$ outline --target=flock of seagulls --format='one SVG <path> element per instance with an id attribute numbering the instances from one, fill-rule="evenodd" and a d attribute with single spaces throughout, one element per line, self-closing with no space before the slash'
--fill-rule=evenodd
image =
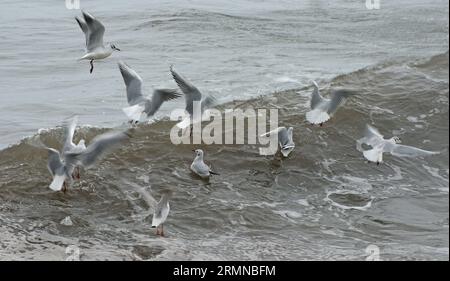
<path id="1" fill-rule="evenodd" d="M 96 136 L 86 147 L 85 140 L 81 140 L 76 144 L 72 142 L 77 124 L 77 116 L 64 124 L 65 132 L 65 140 L 61 151 L 46 146 L 40 141 L 37 146 L 48 151 L 48 161 L 47 166 L 52 176 L 52 181 L 49 186 L 52 190 L 65 192 L 72 184 L 74 180 L 80 179 L 80 168 L 86 169 L 92 167 L 100 158 L 131 137 L 128 131 L 112 131 Z M 142 78 L 129 66 L 121 60 L 118 65 L 126 87 L 126 93 L 128 105 L 123 110 L 131 124 L 135 124 L 143 118 L 148 118 L 154 115 L 163 103 L 179 98 L 182 94 L 176 89 L 155 89 L 150 97 L 144 97 L 142 90 Z M 380 164 L 383 160 L 383 153 L 388 152 L 395 156 L 408 157 L 416 157 L 427 156 L 439 153 L 424 150 L 409 146 L 400 145 L 400 139 L 396 137 L 386 139 L 373 127 L 368 124 L 363 138 L 357 140 L 357 148 L 369 162 Z M 90 60 L 90 74 L 94 69 L 93 61 L 108 58 L 114 51 L 121 51 L 113 44 L 103 44 L 103 37 L 105 28 L 101 22 L 85 11 L 82 11 L 82 17 L 75 18 L 86 37 L 86 51 L 80 60 Z M 327 99 L 321 96 L 318 85 L 314 80 L 310 103 L 311 110 L 306 113 L 306 119 L 310 124 L 322 126 L 325 122 L 329 121 L 346 99 L 355 94 L 348 90 L 336 90 L 331 92 L 331 98 Z M 212 95 L 204 94 L 190 82 L 174 70 L 171 65 L 170 73 L 184 96 L 186 103 L 185 111 L 187 115 L 177 126 L 184 129 L 201 120 L 195 120 L 194 113 L 194 102 L 200 103 L 201 113 L 217 104 L 217 100 Z M 163 224 L 167 218 L 170 210 L 169 200 L 172 195 L 172 191 L 164 191 L 159 203 L 147 192 L 141 192 L 142 197 L 148 204 L 153 212 L 152 228 L 156 228 L 156 234 L 164 236 Z M 284 157 L 288 157 L 295 147 L 293 139 L 293 127 L 280 127 L 263 135 L 267 137 L 276 137 L 279 145 L 279 150 Z M 194 159 L 190 167 L 191 171 L 202 179 L 208 179 L 213 175 L 220 175 L 204 162 L 204 151 L 196 148 Z M 367 150 L 363 150 L 363 144 L 370 146 Z"/>

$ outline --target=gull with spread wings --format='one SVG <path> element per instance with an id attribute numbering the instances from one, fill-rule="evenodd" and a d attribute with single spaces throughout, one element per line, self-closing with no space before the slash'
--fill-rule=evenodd
<path id="1" fill-rule="evenodd" d="M 144 97 L 142 91 L 142 79 L 132 68 L 123 62 L 119 62 L 118 65 L 124 81 L 126 88 L 127 100 L 129 107 L 122 108 L 124 112 L 130 120 L 130 123 L 137 123 L 140 119 L 143 113 L 145 113 L 147 118 L 153 116 L 158 110 L 164 102 L 178 98 L 180 95 L 176 89 L 154 89 L 151 99 Z"/>
<path id="2" fill-rule="evenodd" d="M 370 162 L 374 162 L 380 164 L 383 160 L 383 153 L 389 153 L 392 155 L 400 157 L 423 157 L 438 154 L 441 152 L 436 152 L 424 150 L 410 146 L 400 144 L 401 142 L 400 138 L 395 136 L 389 139 L 385 139 L 376 128 L 369 125 L 367 125 L 365 130 L 364 137 L 358 140 L 357 141 L 357 150 L 363 153 L 364 157 Z M 371 149 L 365 150 L 363 149 L 362 144 L 370 145 Z"/>
<path id="3" fill-rule="evenodd" d="M 86 11 L 82 11 L 82 17 L 74 17 L 85 35 L 85 54 L 79 60 L 90 60 L 90 73 L 92 73 L 94 68 L 93 64 L 94 60 L 104 59 L 108 57 L 115 51 L 119 51 L 121 50 L 111 43 L 104 44 L 103 39 L 105 28 L 103 24 L 98 20 Z"/>

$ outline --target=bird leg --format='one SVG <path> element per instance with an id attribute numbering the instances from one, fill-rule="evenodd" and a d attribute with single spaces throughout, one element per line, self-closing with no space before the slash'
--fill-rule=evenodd
<path id="1" fill-rule="evenodd" d="M 67 185 L 65 181 L 64 181 L 62 189 L 61 189 L 64 194 L 66 194 L 67 190 Z"/>
<path id="2" fill-rule="evenodd" d="M 322 127 L 323 125 L 323 123 L 320 123 L 319 126 Z"/>
<path id="3" fill-rule="evenodd" d="M 93 63 L 94 60 L 92 58 L 90 61 L 90 67 L 91 65 L 90 69 L 90 73 L 92 73 L 94 68 Z"/>
<path id="4" fill-rule="evenodd" d="M 376 161 L 378 162 L 376 162 L 377 166 L 379 166 L 380 162 Z"/>
<path id="5" fill-rule="evenodd" d="M 162 225 L 161 223 L 161 236 L 164 237 L 163 223 Z"/>
<path id="6" fill-rule="evenodd" d="M 76 177 L 79 181 L 81 177 L 80 174 L 80 169 L 77 165 L 76 169 L 77 173 L 76 172 Z"/>

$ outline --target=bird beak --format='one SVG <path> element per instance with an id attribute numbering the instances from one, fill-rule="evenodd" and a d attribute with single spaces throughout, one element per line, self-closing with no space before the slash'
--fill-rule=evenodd
<path id="1" fill-rule="evenodd" d="M 117 52 L 118 51 L 120 51 L 122 50 L 116 47 Z"/>

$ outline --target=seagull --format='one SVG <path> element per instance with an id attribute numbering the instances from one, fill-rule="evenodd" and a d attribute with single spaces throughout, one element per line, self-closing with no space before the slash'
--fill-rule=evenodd
<path id="1" fill-rule="evenodd" d="M 73 138 L 76 127 L 78 120 L 78 116 L 74 116 L 70 123 L 66 123 L 65 126 L 65 141 L 62 150 L 62 156 L 64 157 L 66 153 L 79 153 L 85 150 L 86 148 L 84 139 L 82 139 L 76 144 L 73 143 Z M 74 176 L 72 177 L 79 179 L 80 179 L 80 174 L 79 167 L 76 167 L 76 171 Z"/>
<path id="2" fill-rule="evenodd" d="M 274 136 L 276 137 L 280 147 L 280 150 L 283 156 L 286 157 L 292 152 L 295 147 L 295 143 L 293 141 L 293 127 L 285 128 L 287 127 L 279 127 L 265 134 L 261 135 L 261 137 L 266 136 L 266 137 L 270 136 Z"/>
<path id="3" fill-rule="evenodd" d="M 61 156 L 60 152 L 55 149 L 43 146 L 48 152 L 48 160 L 47 167 L 53 178 L 53 179 L 49 187 L 51 189 L 54 191 L 61 191 L 66 192 L 68 186 L 72 186 L 73 182 L 73 174 L 75 166 L 75 161 L 69 157 L 65 157 Z"/>
<path id="4" fill-rule="evenodd" d="M 152 228 L 156 228 L 156 235 L 159 235 L 164 236 L 163 224 L 166 220 L 168 216 L 170 209 L 169 200 L 172 194 L 170 191 L 163 194 L 160 200 L 157 204 L 155 210 L 153 214 L 152 223 Z M 159 228 L 161 229 L 159 232 Z"/>
<path id="5" fill-rule="evenodd" d="M 203 159 L 204 151 L 200 149 L 195 149 L 197 150 L 192 150 L 194 151 L 196 156 L 195 157 L 190 167 L 191 171 L 202 178 L 203 179 L 208 179 L 212 175 L 221 175 L 217 173 L 213 171 L 212 171 L 210 167 L 204 163 Z"/>
<path id="6" fill-rule="evenodd" d="M 189 115 L 189 117 L 187 117 L 176 125 L 182 129 L 186 128 L 194 123 L 201 121 L 193 118 L 199 118 L 196 116 L 194 116 L 194 102 L 200 103 L 200 108 L 202 116 L 206 109 L 214 106 L 218 102 L 213 96 L 209 95 L 203 94 L 193 85 L 174 70 L 172 65 L 170 69 L 173 78 L 181 90 L 184 94 L 186 102 L 186 107 L 185 109 Z"/>
<path id="7" fill-rule="evenodd" d="M 159 202 L 155 200 L 153 196 L 144 189 L 140 188 L 135 188 L 136 191 L 141 195 L 143 200 L 147 203 L 150 209 L 153 214 L 152 223 L 152 228 L 156 228 L 156 235 L 164 236 L 163 225 L 167 218 L 170 210 L 169 200 L 173 193 L 171 190 L 164 191 L 161 197 Z"/>
<path id="8" fill-rule="evenodd" d="M 320 94 L 318 84 L 313 80 L 314 88 L 312 95 L 310 105 L 311 109 L 312 110 L 306 113 L 306 117 L 307 121 L 313 124 L 320 124 L 321 127 L 324 122 L 328 121 L 333 115 L 336 111 L 339 106 L 353 93 L 347 90 L 336 90 L 332 92 L 332 98 L 330 99 L 323 98 Z"/>
<path id="9" fill-rule="evenodd" d="M 120 51 L 121 50 L 111 43 L 104 45 L 103 40 L 105 29 L 102 23 L 87 12 L 82 10 L 82 14 L 83 18 L 77 16 L 75 18 L 79 25 L 85 35 L 86 45 L 86 50 L 84 55 L 79 59 L 81 60 L 85 59 L 90 61 L 90 73 L 92 73 L 94 67 L 92 61 L 106 58 L 110 56 L 115 50 Z"/>
<path id="10" fill-rule="evenodd" d="M 73 142 L 73 137 L 78 118 L 76 115 L 70 123 L 66 123 L 64 127 L 65 129 L 65 139 L 61 154 L 57 149 L 47 147 L 39 140 L 35 143 L 30 145 L 40 148 L 46 149 L 48 152 L 47 168 L 54 179 L 48 187 L 54 191 L 61 191 L 66 192 L 68 186 L 70 187 L 73 183 L 73 179 L 79 179 L 79 169 L 76 174 L 74 172 L 76 165 L 75 160 L 68 155 L 72 153 L 79 153 L 86 149 L 84 140 L 80 140 L 76 146 Z"/>
<path id="11" fill-rule="evenodd" d="M 37 148 L 47 150 L 48 154 L 47 167 L 52 177 L 52 181 L 48 187 L 54 191 L 62 191 L 65 193 L 67 189 L 67 186 L 71 186 L 73 182 L 73 172 L 76 165 L 74 160 L 70 157 L 66 157 L 62 155 L 59 151 L 53 148 L 48 147 L 42 143 L 41 139 L 32 139 L 28 144 Z"/>
<path id="12" fill-rule="evenodd" d="M 401 141 L 400 138 L 395 136 L 389 139 L 384 139 L 383 135 L 381 135 L 377 129 L 367 124 L 363 139 L 357 140 L 357 150 L 363 152 L 364 157 L 370 162 L 375 162 L 378 166 L 383 160 L 383 153 L 387 152 L 394 156 L 403 157 L 420 157 L 438 154 L 441 152 L 436 152 L 428 151 L 413 147 L 412 146 L 400 145 Z M 362 145 L 363 143 L 373 147 L 368 150 L 363 150 Z"/>
<path id="13" fill-rule="evenodd" d="M 127 98 L 128 104 L 131 106 L 123 108 L 124 113 L 129 117 L 131 123 L 137 123 L 140 119 L 142 113 L 146 113 L 148 118 L 149 117 L 153 116 L 164 102 L 181 97 L 177 90 L 173 89 L 154 89 L 151 101 L 149 98 L 145 98 L 142 93 L 142 79 L 133 69 L 123 62 L 119 62 L 118 65 L 126 86 Z"/>

